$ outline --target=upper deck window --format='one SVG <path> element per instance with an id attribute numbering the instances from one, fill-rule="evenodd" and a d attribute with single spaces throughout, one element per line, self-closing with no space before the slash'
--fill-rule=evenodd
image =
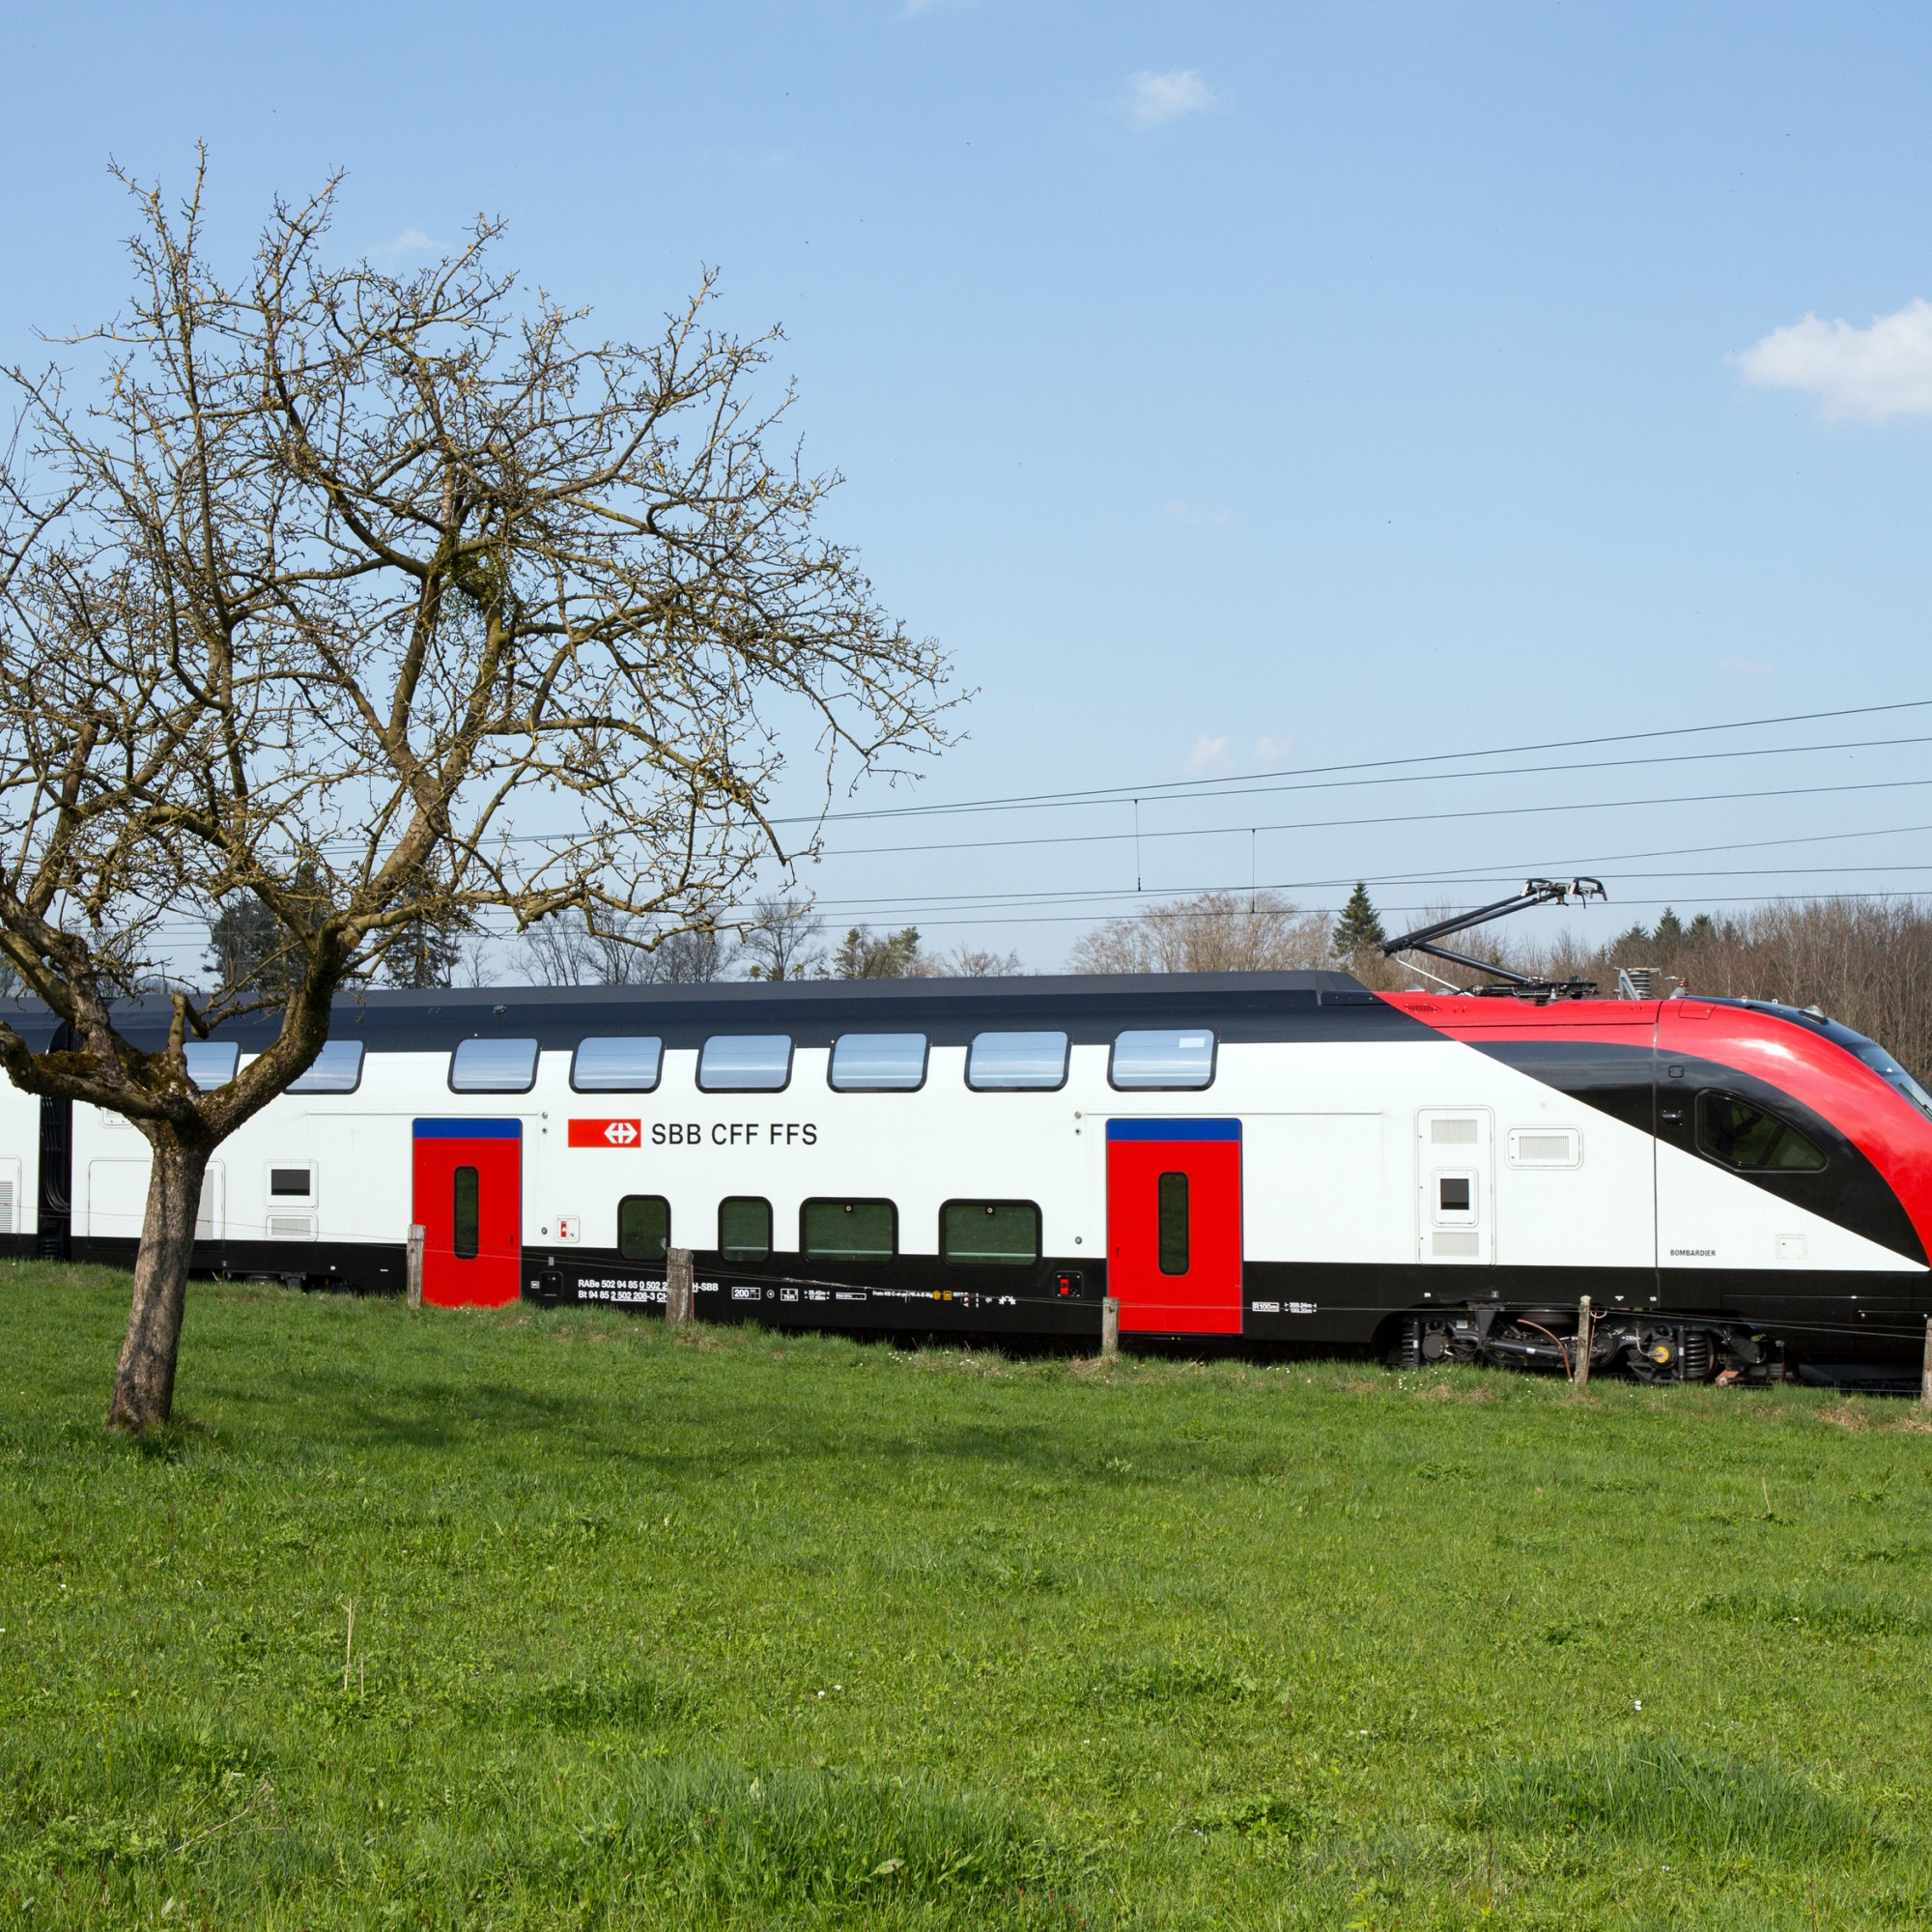
<path id="1" fill-rule="evenodd" d="M 837 1039 L 831 1057 L 829 1076 L 831 1086 L 838 1091 L 913 1091 L 924 1084 L 928 1041 L 923 1034 L 846 1034 Z"/>
<path id="2" fill-rule="evenodd" d="M 1177 1031 L 1130 1031 L 1120 1034 L 1115 1040 L 1110 1061 L 1110 1081 L 1117 1090 L 1198 1090 L 1210 1086 L 1215 1071 L 1215 1037 L 1211 1031 L 1197 1029 Z"/>
<path id="3" fill-rule="evenodd" d="M 184 1046 L 185 1067 L 189 1078 L 205 1093 L 224 1085 L 235 1077 L 239 1062 L 239 1044 L 226 1041 L 189 1041 Z"/>
<path id="4" fill-rule="evenodd" d="M 653 1037 L 592 1037 L 580 1041 L 572 1057 L 571 1085 L 576 1092 L 650 1092 L 656 1089 L 661 1075 L 662 1040 Z"/>
<path id="5" fill-rule="evenodd" d="M 977 1035 L 970 1046 L 967 1072 L 967 1086 L 977 1091 L 1023 1090 L 1049 1091 L 1063 1087 L 1067 1076 L 1068 1036 L 1063 1032 L 992 1032 Z"/>
<path id="6" fill-rule="evenodd" d="M 460 1041 L 452 1057 L 448 1084 L 453 1093 L 526 1093 L 533 1087 L 539 1046 L 535 1038 L 472 1038 Z"/>
<path id="7" fill-rule="evenodd" d="M 354 1094 L 358 1087 L 363 1065 L 364 1045 L 360 1040 L 327 1040 L 307 1070 L 291 1083 L 288 1092 L 301 1094 Z"/>
<path id="8" fill-rule="evenodd" d="M 787 1035 L 765 1036 L 715 1036 L 706 1040 L 700 1057 L 697 1085 L 704 1092 L 773 1092 L 782 1090 L 788 1083 L 793 1043 Z"/>

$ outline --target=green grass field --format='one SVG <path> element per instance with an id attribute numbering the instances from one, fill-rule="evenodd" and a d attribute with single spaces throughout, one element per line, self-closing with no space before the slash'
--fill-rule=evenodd
<path id="1" fill-rule="evenodd" d="M 670 1340 L 659 1323 L 611 1317 L 446 1313 L 202 1285 L 192 1293 L 175 1432 L 137 1448 L 100 1432 L 127 1286 L 107 1273 L 22 1266 L 0 1277 L 0 1923 L 270 1926 L 1892 1926 L 1932 1921 L 1932 1439 L 1915 1407 L 1797 1392 L 1593 1390 L 1464 1371 L 1395 1378 L 1365 1365 L 1018 1362 L 727 1330 Z"/>

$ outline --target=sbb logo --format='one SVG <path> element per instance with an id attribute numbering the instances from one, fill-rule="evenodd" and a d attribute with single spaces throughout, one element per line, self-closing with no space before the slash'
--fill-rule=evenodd
<path id="1" fill-rule="evenodd" d="M 572 1148 L 629 1148 L 637 1145 L 640 1138 L 640 1123 L 634 1120 L 582 1120 L 573 1119 L 569 1122 L 568 1146 Z"/>

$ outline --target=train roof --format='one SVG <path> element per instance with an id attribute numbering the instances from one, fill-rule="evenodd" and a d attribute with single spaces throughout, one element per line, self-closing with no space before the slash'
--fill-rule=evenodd
<path id="1" fill-rule="evenodd" d="M 936 1044 L 964 1044 L 982 1030 L 1063 1030 L 1078 1042 L 1100 1042 L 1132 1028 L 1210 1027 L 1226 1040 L 1383 1036 L 1424 1030 L 1344 971 L 711 982 L 673 984 L 355 990 L 335 1000 L 330 1037 L 361 1039 L 379 1051 L 439 1050 L 477 1035 L 533 1037 L 545 1048 L 568 1048 L 584 1037 L 605 1034 L 655 1034 L 671 1046 L 694 1046 L 720 1032 L 785 1032 L 801 1046 L 829 1045 L 842 1031 L 922 1031 Z M 128 1037 L 144 1044 L 165 1035 L 171 1009 L 164 996 L 152 996 L 118 1006 L 117 1020 Z M 43 1047 L 53 1033 L 51 1017 L 37 1002 L 17 1001 L 7 1016 L 33 1047 Z M 214 1035 L 251 1047 L 273 1036 L 277 1018 L 267 1012 L 217 1026 Z"/>

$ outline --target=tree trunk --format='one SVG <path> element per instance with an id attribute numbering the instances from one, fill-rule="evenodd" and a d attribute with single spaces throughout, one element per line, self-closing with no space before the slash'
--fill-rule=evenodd
<path id="1" fill-rule="evenodd" d="M 142 1237 L 135 1262 L 130 1314 L 107 1420 L 108 1429 L 138 1435 L 170 1419 L 185 1293 L 203 1182 L 212 1151 L 206 1146 L 186 1145 L 165 1130 L 156 1134 Z"/>

